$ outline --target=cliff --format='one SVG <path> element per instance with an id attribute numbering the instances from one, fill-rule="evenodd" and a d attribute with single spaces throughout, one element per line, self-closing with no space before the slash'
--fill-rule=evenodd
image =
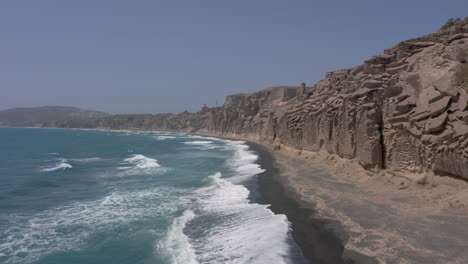
<path id="1" fill-rule="evenodd" d="M 325 78 L 312 87 L 274 87 L 251 94 L 240 94 L 228 96 L 224 105 L 217 108 L 205 108 L 196 113 L 145 115 L 121 115 L 97 118 L 57 122 L 52 125 L 63 127 L 77 127 L 119 129 L 165 130 L 234 135 L 308 151 L 326 151 L 357 162 L 367 169 L 375 170 L 384 169 L 395 171 L 418 173 L 426 172 L 468 178 L 468 18 L 453 26 L 430 35 L 404 41 L 385 51 L 383 55 L 375 56 L 365 61 L 363 65 L 348 69 L 328 73 Z"/>

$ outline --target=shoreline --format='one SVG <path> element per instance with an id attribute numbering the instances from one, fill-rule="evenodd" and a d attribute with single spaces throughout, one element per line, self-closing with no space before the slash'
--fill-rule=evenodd
<path id="1" fill-rule="evenodd" d="M 271 145 L 252 142 L 247 139 L 247 144 L 259 154 L 259 162 L 269 172 L 259 175 L 259 189 L 266 202 L 271 204 L 270 208 L 273 212 L 285 214 L 292 225 L 293 237 L 302 250 L 305 257 L 312 263 L 455 263 L 464 264 L 468 258 L 465 246 L 468 241 L 468 217 L 465 206 L 445 206 L 447 202 L 438 200 L 453 196 L 465 203 L 468 192 L 465 183 L 452 179 L 439 179 L 438 185 L 428 184 L 422 185 L 398 176 L 389 176 L 365 171 L 352 161 L 344 161 L 335 156 L 323 153 L 311 153 L 318 157 L 288 149 L 275 150 Z M 450 184 L 459 183 L 458 189 Z"/>
<path id="2" fill-rule="evenodd" d="M 312 263 L 451 263 L 464 264 L 468 258 L 468 252 L 464 247 L 468 241 L 468 207 L 468 182 L 459 179 L 431 175 L 405 174 L 388 170 L 374 171 L 366 170 L 356 162 L 323 152 L 313 152 L 303 151 L 280 144 L 271 144 L 251 136 L 225 135 L 203 132 L 182 132 L 188 134 L 244 141 L 258 154 L 262 167 L 270 169 L 268 173 L 259 175 L 258 186 L 261 196 L 265 195 L 265 202 L 271 203 L 272 212 L 285 214 L 281 210 L 285 211 L 288 219 L 292 224 L 294 239 L 308 259 L 318 259 L 314 254 L 314 249 L 319 249 L 323 241 L 316 241 L 319 237 L 317 232 L 322 232 L 324 239 L 329 237 L 330 248 L 326 248 L 327 252 L 317 252 L 321 259 Z M 268 192 L 273 202 L 268 202 Z M 175 131 L 154 131 L 158 132 L 177 132 Z"/>
<path id="3" fill-rule="evenodd" d="M 335 264 L 358 263 L 378 263 L 374 260 L 357 252 L 346 250 L 344 246 L 347 236 L 346 230 L 345 232 L 339 222 L 332 220 L 319 217 L 311 204 L 306 203 L 292 190 L 288 187 L 280 173 L 278 165 L 269 149 L 266 146 L 248 141 L 246 143 L 251 149 L 257 153 L 259 157 L 257 161 L 265 171 L 258 176 L 258 187 L 261 197 L 263 203 L 270 204 L 269 209 L 276 214 L 283 214 L 287 216 L 288 220 L 291 224 L 292 236 L 298 246 L 301 248 L 304 258 L 311 263 Z"/>

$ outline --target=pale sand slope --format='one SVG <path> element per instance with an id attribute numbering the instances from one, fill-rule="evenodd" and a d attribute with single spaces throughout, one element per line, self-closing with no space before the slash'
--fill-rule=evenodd
<path id="1" fill-rule="evenodd" d="M 459 180 L 437 177 L 426 179 L 420 178 L 415 180 L 420 182 L 427 181 L 425 185 L 415 183 L 402 176 L 396 176 L 383 173 L 374 174 L 367 172 L 355 163 L 323 153 L 306 153 L 282 147 L 281 151 L 272 152 L 285 188 L 297 194 L 299 198 L 314 208 L 319 217 L 340 221 L 349 236 L 345 248 L 373 257 L 382 263 L 468 263 L 468 216 L 463 202 L 467 202 L 467 183 Z"/>

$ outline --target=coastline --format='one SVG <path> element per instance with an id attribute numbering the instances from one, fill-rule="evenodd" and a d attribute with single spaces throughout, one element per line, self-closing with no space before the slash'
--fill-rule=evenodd
<path id="1" fill-rule="evenodd" d="M 325 219 L 318 216 L 312 205 L 305 202 L 290 188 L 281 175 L 276 161 L 269 149 L 265 146 L 257 143 L 247 142 L 247 145 L 258 154 L 259 158 L 257 162 L 266 170 L 258 176 L 258 188 L 261 195 L 261 201 L 270 205 L 270 209 L 276 214 L 282 214 L 286 215 L 291 224 L 292 232 L 292 236 L 301 249 L 304 257 L 311 263 L 335 264 L 356 263 L 377 263 L 374 259 L 353 251 L 346 250 L 344 246 L 347 239 L 347 234 L 339 222 L 329 219 Z"/>
<path id="2" fill-rule="evenodd" d="M 468 256 L 464 246 L 468 241 L 468 219 L 465 206 L 446 206 L 446 201 L 440 202 L 436 198 L 467 195 L 466 183 L 452 178 L 442 179 L 435 185 L 422 185 L 397 176 L 392 177 L 366 171 L 354 162 L 339 159 L 335 156 L 323 153 L 301 153 L 296 150 L 288 149 L 274 150 L 273 146 L 243 139 L 259 154 L 259 162 L 267 171 L 259 176 L 259 190 L 266 203 L 271 204 L 271 210 L 276 213 L 285 214 L 291 223 L 293 238 L 302 250 L 305 257 L 312 263 L 466 263 Z M 458 189 L 450 184 L 459 184 Z M 313 154 L 318 157 L 307 156 Z"/>
<path id="3" fill-rule="evenodd" d="M 323 152 L 308 152 L 295 149 L 282 145 L 273 145 L 254 137 L 208 133 L 192 133 L 188 134 L 244 141 L 259 154 L 259 163 L 270 172 L 260 175 L 258 184 L 261 194 L 275 213 L 285 213 L 292 225 L 295 240 L 309 260 L 321 258 L 317 263 L 466 263 L 468 253 L 464 246 L 468 241 L 468 215 L 466 214 L 468 197 L 468 182 L 450 177 L 419 175 L 403 175 L 389 171 L 367 171 L 354 161 Z M 319 248 L 324 242 L 318 239 L 324 239 L 328 245 L 324 254 Z"/>

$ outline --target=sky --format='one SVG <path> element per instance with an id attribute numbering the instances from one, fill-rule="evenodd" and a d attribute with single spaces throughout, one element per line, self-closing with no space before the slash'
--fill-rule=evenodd
<path id="1" fill-rule="evenodd" d="M 222 105 L 227 94 L 254 92 L 271 86 L 308 84 L 312 85 L 323 78 L 326 72 L 360 65 L 366 59 L 378 54 L 403 40 L 435 32 L 451 17 L 463 17 L 468 15 L 468 0 L 437 1 L 429 0 L 302 1 L 298 0 L 174 0 L 168 1 L 146 0 L 81 0 L 77 1 L 65 0 L 0 1 L 0 110 L 16 107 L 55 105 L 74 106 L 113 113 L 149 113 L 197 111 L 205 104 L 209 106 Z"/>

